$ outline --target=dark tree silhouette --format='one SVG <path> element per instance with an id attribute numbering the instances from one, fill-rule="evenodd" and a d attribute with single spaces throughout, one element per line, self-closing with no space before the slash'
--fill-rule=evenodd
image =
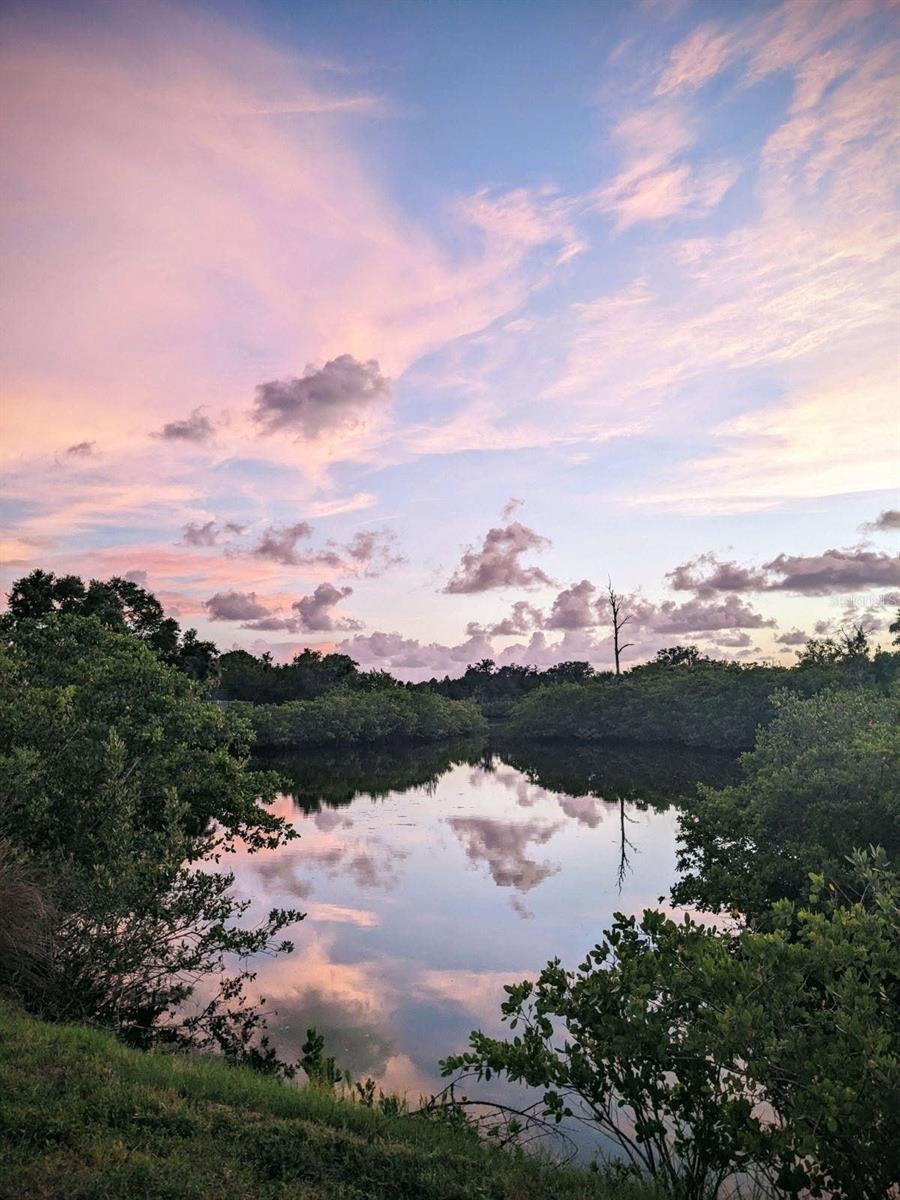
<path id="1" fill-rule="evenodd" d="M 217 651 L 213 643 L 199 638 L 195 629 L 189 629 L 183 633 L 177 621 L 165 615 L 163 607 L 154 595 L 132 580 L 115 576 L 106 581 L 90 580 L 88 584 L 76 575 L 59 576 L 37 569 L 13 584 L 8 596 L 8 610 L 0 619 L 0 628 L 7 633 L 14 632 L 21 622 L 33 622 L 38 628 L 54 613 L 95 618 L 108 629 L 131 632 L 152 648 L 161 659 L 198 681 L 210 680 L 215 674 Z"/>
<path id="2" fill-rule="evenodd" d="M 632 620 L 631 615 L 623 615 L 622 611 L 623 605 L 623 599 L 614 589 L 610 579 L 608 583 L 607 594 L 612 620 L 614 643 L 615 671 L 616 676 L 621 676 L 620 656 L 623 651 L 635 643 L 620 643 L 620 637 L 621 631 L 628 622 Z"/>
<path id="3" fill-rule="evenodd" d="M 658 649 L 654 662 L 659 665 L 669 667 L 694 667 L 701 663 L 710 661 L 707 657 L 701 654 L 697 646 L 693 645 L 678 645 L 673 647 L 669 647 Z"/>

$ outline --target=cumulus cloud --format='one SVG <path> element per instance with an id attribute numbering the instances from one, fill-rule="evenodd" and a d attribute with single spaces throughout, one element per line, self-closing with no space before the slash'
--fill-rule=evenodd
<path id="1" fill-rule="evenodd" d="M 819 555 L 805 556 L 782 554 L 764 566 L 775 577 L 767 589 L 813 596 L 880 586 L 895 586 L 900 584 L 900 556 L 858 548 L 847 550 L 830 549 Z"/>
<path id="2" fill-rule="evenodd" d="M 96 445 L 96 441 L 82 441 L 69 446 L 65 452 L 68 456 L 77 457 L 91 457 L 94 453 L 94 449 Z"/>
<path id="3" fill-rule="evenodd" d="M 181 544 L 198 547 L 209 547 L 217 545 L 222 535 L 233 536 L 242 534 L 247 526 L 230 521 L 220 524 L 213 519 L 205 523 L 197 522 L 191 522 L 184 526 L 182 533 Z"/>
<path id="4" fill-rule="evenodd" d="M 282 631 L 298 633 L 360 630 L 363 626 L 360 621 L 347 617 L 337 617 L 332 610 L 354 591 L 350 586 L 338 588 L 326 582 L 318 585 L 312 593 L 302 597 L 290 606 L 297 616 L 272 614 L 266 608 L 257 614 L 248 614 L 248 617 L 258 617 L 247 622 L 243 628 L 261 632 Z"/>
<path id="5" fill-rule="evenodd" d="M 348 586 L 337 588 L 326 582 L 317 586 L 312 594 L 304 596 L 291 606 L 297 611 L 303 630 L 309 631 L 353 630 L 362 628 L 362 624 L 358 621 L 346 618 L 336 619 L 331 610 L 343 599 L 352 594 L 353 588 Z"/>
<path id="6" fill-rule="evenodd" d="M 713 643 L 715 646 L 730 649 L 745 649 L 751 646 L 752 640 L 747 632 L 737 632 L 732 634 L 725 634 L 719 633 L 715 634 Z"/>
<path id="7" fill-rule="evenodd" d="M 788 647 L 795 646 L 805 645 L 809 638 L 808 634 L 796 628 L 774 637 L 775 642 Z"/>
<path id="8" fill-rule="evenodd" d="M 163 425 L 162 429 L 151 435 L 164 441 L 195 443 L 200 444 L 208 442 L 214 434 L 213 425 L 199 408 L 194 410 L 189 418 L 169 422 Z"/>
<path id="9" fill-rule="evenodd" d="M 250 552 L 253 556 L 274 561 L 283 565 L 299 565 L 303 559 L 297 549 L 297 543 L 310 537 L 314 529 L 307 521 L 301 521 L 282 528 L 271 527 L 263 532 L 259 540 Z"/>
<path id="10" fill-rule="evenodd" d="M 321 369 L 308 368 L 304 376 L 266 382 L 258 385 L 252 417 L 267 435 L 284 429 L 300 437 L 314 439 L 324 432 L 359 425 L 375 404 L 390 397 L 389 383 L 382 375 L 375 360 L 361 362 L 348 353 L 327 362 Z"/>
<path id="11" fill-rule="evenodd" d="M 458 644 L 424 643 L 397 633 L 379 631 L 342 641 L 338 648 L 366 666 L 375 666 L 420 678 L 429 674 L 457 674 L 464 667 L 483 658 L 492 658 L 499 666 L 517 664 L 544 668 L 569 660 L 587 661 L 597 665 L 611 663 L 613 651 L 608 596 L 588 580 L 581 580 L 558 592 L 548 614 L 524 600 L 514 602 L 509 615 L 493 623 L 467 622 L 466 639 Z M 629 618 L 630 650 L 626 660 L 633 663 L 651 656 L 671 635 L 706 639 L 724 650 L 745 651 L 752 644 L 745 630 L 775 628 L 775 620 L 764 615 L 735 593 L 713 598 L 695 596 L 681 603 L 674 600 L 653 601 L 638 593 L 622 595 L 622 613 Z M 494 640 L 498 638 L 522 638 L 500 648 Z M 557 630 L 563 635 L 557 639 L 547 636 Z"/>
<path id="12" fill-rule="evenodd" d="M 718 592 L 736 592 L 762 590 L 767 586 L 765 572 L 756 568 L 739 566 L 735 561 L 722 562 L 712 552 L 699 555 L 685 563 L 677 566 L 665 575 L 674 590 L 689 590 L 704 598 L 708 598 Z"/>
<path id="13" fill-rule="evenodd" d="M 214 519 L 205 523 L 191 522 L 184 526 L 181 542 L 186 545 L 202 547 L 217 545 L 218 528 Z"/>
<path id="14" fill-rule="evenodd" d="M 647 634 L 699 634 L 710 632 L 775 626 L 775 621 L 765 617 L 736 595 L 732 594 L 718 600 L 710 600 L 698 595 L 682 603 L 671 600 L 655 603 L 638 594 L 621 596 L 623 614 L 630 616 L 629 631 Z M 602 594 L 595 605 L 602 622 L 610 622 L 608 598 Z"/>
<path id="15" fill-rule="evenodd" d="M 267 617 L 271 610 L 258 601 L 255 592 L 228 591 L 214 594 L 204 603 L 211 620 L 238 620 L 245 621 Z"/>
<path id="16" fill-rule="evenodd" d="M 489 530 L 480 549 L 470 548 L 463 553 L 459 567 L 443 590 L 447 593 L 462 594 L 478 593 L 498 588 L 515 587 L 529 588 L 552 584 L 552 580 L 538 567 L 523 567 L 520 561 L 521 556 L 530 550 L 539 550 L 551 545 L 549 540 L 516 520 L 506 526 L 493 528 Z"/>
<path id="17" fill-rule="evenodd" d="M 570 630 L 589 628 L 598 622 L 593 606 L 593 599 L 596 592 L 596 587 L 585 578 L 581 582 L 561 591 L 555 599 L 546 623 L 546 628 Z"/>
<path id="18" fill-rule="evenodd" d="M 659 605 L 652 623 L 653 630 L 660 633 L 690 633 L 711 630 L 758 628 L 775 625 L 774 619 L 766 619 L 738 596 L 728 595 L 725 600 L 707 603 L 698 598 L 689 600 L 679 605 L 673 601 L 664 601 Z"/>
<path id="19" fill-rule="evenodd" d="M 608 639 L 598 643 L 588 631 L 566 631 L 558 641 L 550 642 L 542 631 L 534 631 L 526 642 L 516 642 L 499 651 L 491 640 L 492 631 L 472 622 L 468 626 L 466 640 L 454 645 L 433 642 L 423 643 L 395 632 L 389 633 L 381 631 L 344 640 L 338 646 L 339 651 L 349 655 L 364 666 L 387 669 L 409 677 L 421 678 L 430 675 L 459 674 L 467 665 L 491 657 L 499 666 L 516 664 L 544 667 L 560 662 L 577 659 L 595 662 L 609 656 Z"/>
<path id="20" fill-rule="evenodd" d="M 466 628 L 467 634 L 471 637 L 482 635 L 493 636 L 517 636 L 525 634 L 534 629 L 543 627 L 544 619 L 542 611 L 526 601 L 518 601 L 513 604 L 510 615 L 486 627 L 478 622 L 469 622 Z"/>
<path id="21" fill-rule="evenodd" d="M 818 555 L 779 555 L 759 568 L 742 566 L 732 561 L 723 562 L 712 553 L 702 554 L 675 568 L 666 576 L 674 590 L 692 590 L 700 599 L 707 599 L 718 593 L 786 591 L 797 594 L 814 595 L 900 584 L 900 557 L 859 547 L 844 550 L 830 549 Z M 889 528 L 891 515 L 888 511 L 888 522 L 885 527 Z"/>
<path id="22" fill-rule="evenodd" d="M 395 552 L 396 536 L 391 530 L 358 530 L 344 549 L 349 563 L 353 568 L 368 577 L 377 577 L 390 568 L 405 561 L 403 557 Z"/>
<path id="23" fill-rule="evenodd" d="M 375 578 L 405 559 L 395 551 L 396 535 L 390 530 L 360 530 L 342 547 L 330 539 L 324 546 L 300 550 L 298 543 L 312 537 L 313 527 L 308 521 L 301 521 L 285 527 L 270 527 L 263 532 L 249 551 L 252 556 L 291 566 L 320 566 Z"/>
<path id="24" fill-rule="evenodd" d="M 365 636 L 357 636 L 340 643 L 339 649 L 365 666 L 377 665 L 381 667 L 402 668 L 426 668 L 434 663 L 435 657 L 433 653 L 428 653 L 434 648 L 423 646 L 417 639 L 404 637 L 401 633 L 377 631 Z M 439 647 L 442 652 L 449 654 L 449 647 Z"/>
<path id="25" fill-rule="evenodd" d="M 864 532 L 884 532 L 900 530 L 900 510 L 894 509 L 888 509 L 882 511 L 874 521 L 865 523 L 861 528 Z"/>
<path id="26" fill-rule="evenodd" d="M 546 862 L 540 863 L 528 857 L 527 852 L 529 845 L 544 845 L 562 825 L 558 823 L 549 824 L 535 820 L 522 823 L 514 823 L 479 817 L 450 817 L 447 823 L 460 840 L 469 859 L 473 862 L 485 863 L 494 882 L 498 887 L 511 887 L 524 894 L 560 870 L 559 866 Z"/>
<path id="27" fill-rule="evenodd" d="M 489 657 L 498 665 L 528 665 L 543 669 L 565 661 L 586 661 L 598 666 L 611 665 L 613 650 L 602 599 L 595 604 L 596 618 L 592 628 L 563 629 L 561 637 L 553 641 L 543 629 L 533 627 L 526 640 L 515 641 L 500 650 L 492 639 L 496 637 L 522 636 L 528 631 L 513 627 L 513 618 L 486 626 L 470 621 L 466 628 L 467 638 L 458 644 L 424 643 L 396 632 L 379 631 L 369 635 L 359 635 L 341 642 L 337 648 L 367 667 L 387 669 L 410 678 L 425 678 L 430 675 L 459 674 L 467 665 Z M 626 656 L 628 663 L 650 658 L 670 635 L 695 639 L 704 638 L 724 649 L 745 652 L 751 643 L 744 629 L 771 628 L 776 624 L 736 597 L 729 597 L 725 602 L 709 604 L 694 599 L 681 606 L 670 601 L 658 605 L 641 597 L 625 598 L 624 612 L 634 618 L 627 627 L 635 643 Z"/>

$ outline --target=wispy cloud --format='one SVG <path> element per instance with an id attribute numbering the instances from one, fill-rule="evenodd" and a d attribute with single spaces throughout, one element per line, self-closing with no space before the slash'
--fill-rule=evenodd
<path id="1" fill-rule="evenodd" d="M 659 103 L 629 115 L 615 128 L 615 136 L 621 145 L 625 159 L 625 168 L 608 183 L 594 192 L 595 207 L 616 216 L 616 229 L 623 231 L 638 223 L 663 220 L 667 218 L 696 219 L 706 216 L 718 205 L 740 174 L 737 162 L 722 161 L 696 166 L 682 157 L 696 139 L 680 110 L 669 104 Z"/>

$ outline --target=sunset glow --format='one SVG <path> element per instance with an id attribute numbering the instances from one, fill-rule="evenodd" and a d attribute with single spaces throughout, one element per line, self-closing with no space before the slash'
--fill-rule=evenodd
<path id="1" fill-rule="evenodd" d="M 2 589 L 36 567 L 97 578 L 126 574 L 156 593 L 171 614 L 218 644 L 289 658 L 304 646 L 346 649 L 364 668 L 383 667 L 408 680 L 459 672 L 480 658 L 545 665 L 570 658 L 610 667 L 610 629 L 601 596 L 609 578 L 631 602 L 633 663 L 674 642 L 694 642 L 716 657 L 790 662 L 804 638 L 862 620 L 877 638 L 900 601 L 900 274 L 896 186 L 899 6 L 889 0 L 568 2 L 564 4 L 254 3 L 10 3 L 2 19 L 3 488 Z M 366 925 L 366 911 L 330 906 L 333 924 Z"/>

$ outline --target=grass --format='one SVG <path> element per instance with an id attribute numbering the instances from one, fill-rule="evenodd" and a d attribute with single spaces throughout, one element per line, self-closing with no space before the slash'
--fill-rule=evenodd
<path id="1" fill-rule="evenodd" d="M 206 1057 L 132 1051 L 104 1033 L 82 1027 L 50 1025 L 27 1016 L 0 1001 L 0 1199 L 7 1200 L 359 1200 L 649 1200 L 649 1193 L 637 1186 L 606 1185 L 595 1175 L 509 1155 L 465 1132 L 422 1118 L 388 1115 L 311 1088 L 298 1088 Z"/>

